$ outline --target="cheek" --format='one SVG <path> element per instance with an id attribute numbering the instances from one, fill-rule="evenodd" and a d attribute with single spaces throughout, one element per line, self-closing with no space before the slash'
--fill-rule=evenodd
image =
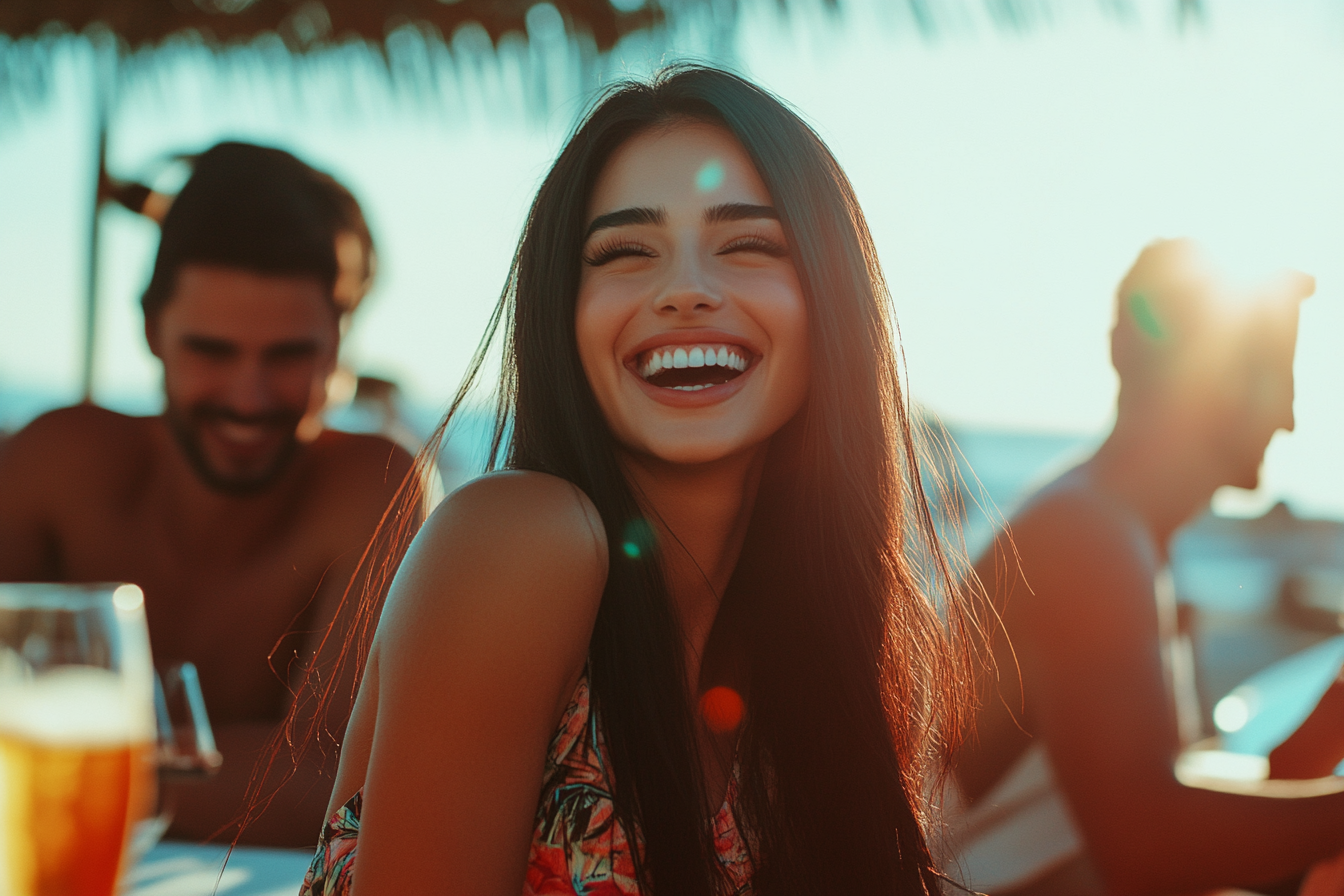
<path id="1" fill-rule="evenodd" d="M 792 416 L 801 406 L 806 397 L 811 379 L 811 362 L 810 335 L 805 301 L 794 283 L 792 291 L 787 291 L 784 298 L 775 304 L 771 318 L 772 341 L 783 366 L 781 373 L 781 398 L 787 406 L 785 410 L 788 416 Z"/>
<path id="2" fill-rule="evenodd" d="M 176 356 L 170 355 L 164 358 L 164 377 L 165 389 L 174 399 L 189 401 L 208 397 L 227 388 L 228 375 L 222 364 L 213 364 L 204 359 L 183 354 Z"/>
<path id="3" fill-rule="evenodd" d="M 276 366 L 266 372 L 269 391 L 286 403 L 297 405 L 306 403 L 315 391 L 324 391 L 327 377 L 329 372 L 321 361 L 315 359 L 311 361 L 295 362 Z"/>
<path id="4" fill-rule="evenodd" d="M 577 348 L 581 363 L 589 382 L 601 402 L 605 385 L 617 375 L 616 343 L 629 317 L 627 305 L 611 290 L 585 284 L 581 287 L 576 305 L 575 326 Z"/>

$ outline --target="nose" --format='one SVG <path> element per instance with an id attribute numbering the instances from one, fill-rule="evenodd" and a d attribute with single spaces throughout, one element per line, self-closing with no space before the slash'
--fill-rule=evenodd
<path id="1" fill-rule="evenodd" d="M 722 296 L 711 281 L 704 266 L 695 253 L 687 251 L 675 268 L 671 279 L 657 295 L 655 301 L 655 308 L 660 313 L 684 316 L 716 310 L 723 305 Z"/>
<path id="2" fill-rule="evenodd" d="M 226 398 L 229 408 L 242 415 L 254 415 L 270 410 L 273 402 L 271 392 L 262 360 L 258 358 L 247 357 L 238 363 L 231 372 L 226 391 Z"/>
<path id="3" fill-rule="evenodd" d="M 1279 423 L 1281 430 L 1292 433 L 1295 429 L 1295 413 L 1294 409 L 1295 399 L 1295 381 L 1290 377 L 1287 382 L 1282 407 L 1282 416 Z"/>

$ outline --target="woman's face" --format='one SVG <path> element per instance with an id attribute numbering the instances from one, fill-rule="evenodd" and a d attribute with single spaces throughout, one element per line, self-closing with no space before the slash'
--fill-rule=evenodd
<path id="1" fill-rule="evenodd" d="M 598 179 L 589 205 L 576 314 L 578 349 L 585 373 L 614 436 L 627 450 L 675 463 L 706 463 L 761 446 L 798 411 L 806 395 L 809 378 L 807 319 L 803 295 L 772 200 L 741 144 L 721 126 L 687 122 L 648 131 L 629 140 L 613 154 Z"/>

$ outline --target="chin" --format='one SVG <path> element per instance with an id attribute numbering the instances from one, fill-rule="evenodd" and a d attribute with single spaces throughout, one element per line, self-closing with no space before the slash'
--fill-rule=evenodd
<path id="1" fill-rule="evenodd" d="M 200 481 L 212 490 L 220 493 L 241 496 L 253 495 L 267 490 L 284 472 L 296 453 L 297 441 L 291 438 L 264 457 L 250 459 L 246 463 L 210 450 L 199 442 L 187 442 L 182 445 L 185 454 Z"/>
<path id="2" fill-rule="evenodd" d="M 710 464 L 739 456 L 756 448 L 759 443 L 751 443 L 738 439 L 693 439 L 684 438 L 651 439 L 638 447 L 637 452 L 665 463 L 681 466 L 696 466 Z"/>

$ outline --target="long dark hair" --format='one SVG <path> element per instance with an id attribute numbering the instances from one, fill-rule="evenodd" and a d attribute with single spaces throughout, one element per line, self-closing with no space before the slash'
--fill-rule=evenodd
<path id="1" fill-rule="evenodd" d="M 450 420 L 474 384 L 488 349 L 503 324 L 504 358 L 490 466 L 544 471 L 572 481 L 592 500 L 604 522 L 612 560 L 589 650 L 590 687 L 609 755 L 615 812 L 636 847 L 638 876 L 645 893 L 708 896 L 720 891 L 679 631 L 657 549 L 624 551 L 618 547 L 646 532 L 641 507 L 618 463 L 616 447 L 579 362 L 575 332 L 575 308 L 588 198 L 613 150 L 641 131 L 681 119 L 713 123 L 734 134 L 751 157 L 779 213 L 807 304 L 812 378 L 805 406 L 771 443 L 743 551 L 724 600 L 740 601 L 751 621 L 749 703 L 739 746 L 743 795 L 736 810 L 757 862 L 756 893 L 936 893 L 941 880 L 925 838 L 927 775 L 963 726 L 970 626 L 925 499 L 908 399 L 902 390 L 889 298 L 863 216 L 846 176 L 815 133 L 778 100 L 739 77 L 706 67 L 676 67 L 645 83 L 623 84 L 607 92 L 565 146 L 531 208 L 506 287 L 462 388 L 419 462 L 431 462 Z M 354 628 L 340 650 L 362 662 L 386 577 L 404 552 L 418 485 L 409 478 L 366 558 Z"/>

